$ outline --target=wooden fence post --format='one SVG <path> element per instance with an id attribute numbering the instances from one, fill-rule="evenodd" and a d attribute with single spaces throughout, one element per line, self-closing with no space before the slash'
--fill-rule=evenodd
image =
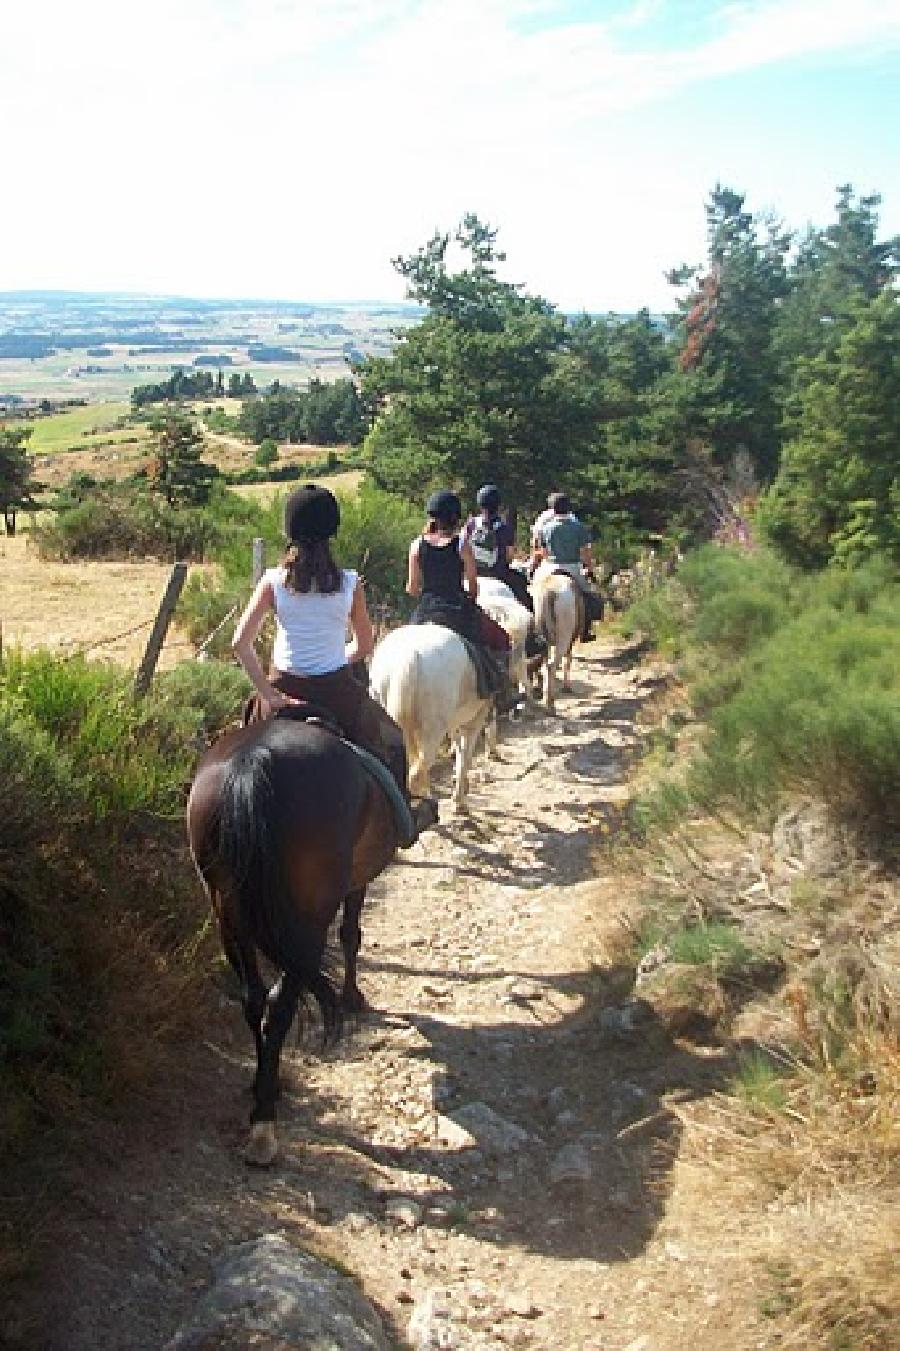
<path id="1" fill-rule="evenodd" d="M 137 673 L 134 685 L 134 695 L 140 697 L 146 693 L 151 683 L 165 637 L 187 575 L 187 562 L 176 562 L 173 567 L 145 652 Z"/>
<path id="2" fill-rule="evenodd" d="M 253 542 L 253 555 L 252 574 L 253 586 L 255 587 L 262 577 L 265 567 L 265 550 L 263 537 L 254 537 Z"/>

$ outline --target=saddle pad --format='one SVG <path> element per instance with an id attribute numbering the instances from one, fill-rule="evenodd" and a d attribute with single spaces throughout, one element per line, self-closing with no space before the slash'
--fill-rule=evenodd
<path id="1" fill-rule="evenodd" d="M 475 668 L 476 673 L 477 691 L 480 698 L 491 698 L 497 690 L 500 683 L 496 665 L 492 658 L 485 650 L 461 635 L 457 635 L 463 643 L 467 653 Z"/>
<path id="2" fill-rule="evenodd" d="M 400 847 L 407 848 L 417 837 L 417 831 L 408 805 L 401 792 L 394 776 L 384 763 L 368 750 L 344 738 L 340 738 L 358 757 L 366 769 L 386 793 L 394 811 Z"/>

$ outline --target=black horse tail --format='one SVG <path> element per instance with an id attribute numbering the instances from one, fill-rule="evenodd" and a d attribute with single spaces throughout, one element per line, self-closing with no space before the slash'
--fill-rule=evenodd
<path id="1" fill-rule="evenodd" d="M 326 1041 L 340 1035 L 342 1008 L 326 951 L 326 935 L 299 908 L 293 896 L 284 864 L 287 825 L 273 781 L 273 753 L 268 747 L 256 743 L 236 753 L 223 781 L 219 827 L 219 856 L 230 880 L 230 892 L 238 925 L 264 954 L 299 983 L 302 993 L 311 993 L 320 1007 Z"/>

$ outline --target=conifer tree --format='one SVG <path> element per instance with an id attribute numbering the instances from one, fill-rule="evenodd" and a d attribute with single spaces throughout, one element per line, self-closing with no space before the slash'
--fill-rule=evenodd
<path id="1" fill-rule="evenodd" d="M 34 480 L 33 458 L 27 454 L 26 445 L 31 435 L 31 429 L 0 428 L 0 510 L 3 514 L 5 530 L 8 535 L 15 535 L 17 511 L 35 507 L 34 492 L 38 486 Z"/>
<path id="2" fill-rule="evenodd" d="M 173 413 L 151 425 L 157 435 L 156 450 L 150 465 L 148 475 L 151 488 L 163 495 L 170 506 L 189 505 L 203 505 L 208 500 L 212 483 L 218 476 L 218 469 L 202 460 L 203 439 L 190 418 L 183 414 Z"/>

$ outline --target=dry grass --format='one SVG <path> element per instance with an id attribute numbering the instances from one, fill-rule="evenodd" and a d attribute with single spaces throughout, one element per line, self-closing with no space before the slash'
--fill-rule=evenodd
<path id="1" fill-rule="evenodd" d="M 172 569 L 155 561 L 114 563 L 96 562 L 55 563 L 41 560 L 28 547 L 27 531 L 11 537 L 0 536 L 0 629 L 3 645 L 29 651 L 44 647 L 64 655 L 79 650 L 97 658 L 105 658 L 135 669 L 143 656 L 149 634 Z M 161 656 L 160 669 L 168 669 L 193 652 L 176 630 L 171 628 Z"/>
<path id="2" fill-rule="evenodd" d="M 623 909 L 620 959 L 636 961 L 646 926 L 665 934 L 667 947 L 682 925 L 728 922 L 756 950 L 776 954 L 785 971 L 782 981 L 755 984 L 753 967 L 737 992 L 738 1004 L 717 1028 L 726 1080 L 714 1094 L 668 1102 L 684 1127 L 678 1161 L 661 1175 L 668 1234 L 689 1246 L 714 1288 L 724 1292 L 702 1345 L 872 1351 L 900 1344 L 900 980 L 900 896 L 895 875 L 857 855 L 847 838 L 831 832 L 827 813 L 808 801 L 764 833 L 735 821 L 694 820 L 634 848 L 626 837 L 615 851 L 617 908 Z M 660 740 L 660 758 L 677 763 L 680 747 Z"/>
<path id="3" fill-rule="evenodd" d="M 894 1038 L 869 1033 L 853 1043 L 855 1063 L 873 1068 L 851 1075 L 797 1065 L 784 1082 L 785 1100 L 782 1109 L 748 1108 L 738 1097 L 719 1095 L 688 1115 L 680 1170 L 682 1191 L 691 1193 L 690 1224 L 714 1239 L 713 1228 L 728 1216 L 728 1232 L 740 1235 L 740 1260 L 755 1270 L 760 1314 L 777 1332 L 778 1346 L 860 1351 L 896 1345 L 900 1329 L 900 1278 L 896 1258 L 900 1202 L 900 1046 Z"/>

